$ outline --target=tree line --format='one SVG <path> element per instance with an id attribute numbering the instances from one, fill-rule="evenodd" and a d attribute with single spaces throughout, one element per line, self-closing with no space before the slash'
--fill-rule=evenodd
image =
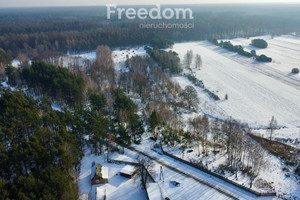
<path id="1" fill-rule="evenodd" d="M 104 14 L 99 15 L 100 8 L 95 12 L 94 8 L 79 8 L 76 11 L 68 12 L 58 9 L 51 12 L 38 13 L 32 12 L 34 14 L 29 15 L 21 11 L 13 14 L 10 12 L 1 14 L 0 27 L 0 47 L 15 57 L 20 53 L 24 53 L 31 58 L 35 58 L 41 53 L 49 51 L 60 51 L 66 53 L 68 50 L 72 52 L 96 49 L 98 45 L 107 45 L 111 47 L 146 45 L 153 44 L 155 48 L 159 48 L 170 45 L 171 41 L 203 40 L 215 38 L 224 38 L 247 37 L 270 33 L 271 34 L 279 34 L 286 33 L 297 26 L 290 26 L 287 29 L 287 23 L 283 24 L 279 21 L 274 24 L 269 23 L 269 18 L 260 18 L 256 16 L 246 17 L 237 12 L 227 13 L 211 11 L 213 12 L 194 11 L 195 20 L 192 22 L 196 25 L 194 29 L 159 29 L 139 29 L 140 20 L 118 20 L 114 19 L 107 21 Z M 176 20 L 172 19 L 164 22 L 169 23 L 180 23 L 185 21 Z M 169 42 L 159 39 L 161 36 L 168 38 Z M 141 22 L 152 23 L 155 21 L 147 20 Z M 86 11 L 90 9 L 94 10 L 92 12 Z"/>
<path id="2" fill-rule="evenodd" d="M 14 68 L 15 67 L 8 66 L 6 70 L 7 75 L 9 79 L 9 83 L 13 86 L 18 84 L 21 85 L 25 82 L 31 90 L 34 90 L 36 94 L 41 94 L 46 95 L 58 101 L 63 102 L 69 105 L 73 105 L 82 102 L 83 98 L 84 80 L 80 75 L 71 73 L 65 68 L 60 67 L 56 67 L 40 61 L 35 61 L 29 66 L 25 66 L 19 70 Z"/>
<path id="3" fill-rule="evenodd" d="M 256 60 L 260 62 L 272 62 L 272 58 L 268 57 L 267 56 L 263 54 L 261 55 L 257 55 L 255 50 L 253 50 L 250 52 L 245 51 L 243 47 L 244 46 L 238 45 L 234 45 L 229 41 L 223 41 L 218 42 L 218 40 L 214 39 L 213 38 L 212 43 L 223 48 L 227 49 L 229 51 L 235 52 L 239 54 L 240 55 L 251 58 L 252 56 Z"/>
<path id="4" fill-rule="evenodd" d="M 222 164 L 217 166 L 212 170 L 222 175 L 228 173 L 235 176 L 236 180 L 238 177 L 238 172 L 240 171 L 248 177 L 250 181 L 249 187 L 251 188 L 254 180 L 265 166 L 265 156 L 266 152 L 260 144 L 256 142 L 249 136 L 250 130 L 245 129 L 244 126 L 231 119 L 223 121 L 216 119 L 209 120 L 206 115 L 200 116 L 190 119 L 188 123 L 188 128 L 186 131 L 182 130 L 176 133 L 167 128 L 161 129 L 160 133 L 162 136 L 162 142 L 169 146 L 175 146 L 179 145 L 182 152 L 182 157 L 184 160 L 184 154 L 187 148 L 196 145 L 197 149 L 195 153 L 199 158 L 195 158 L 188 161 L 205 168 L 208 168 L 208 163 L 203 162 L 202 158 L 211 154 L 215 155 L 220 154 L 226 158 L 226 161 Z"/>

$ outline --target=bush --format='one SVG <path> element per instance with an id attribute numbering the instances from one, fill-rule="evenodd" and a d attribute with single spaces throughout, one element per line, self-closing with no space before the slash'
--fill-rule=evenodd
<path id="1" fill-rule="evenodd" d="M 267 55 L 262 54 L 262 55 L 256 57 L 256 60 L 262 62 L 272 62 L 272 58 L 265 56 Z"/>
<path id="2" fill-rule="evenodd" d="M 199 87 L 204 88 L 204 86 L 203 81 L 202 81 L 198 79 L 194 76 L 190 74 L 186 74 L 185 76 L 196 86 Z"/>
<path id="3" fill-rule="evenodd" d="M 263 48 L 263 49 L 268 47 L 268 44 L 265 40 L 261 39 L 253 39 L 251 43 L 251 45 L 252 45 L 259 48 Z"/>
<path id="4" fill-rule="evenodd" d="M 255 56 L 253 54 L 242 49 L 241 48 L 238 52 L 238 54 L 246 57 L 250 57 L 248 58 Z"/>
<path id="5" fill-rule="evenodd" d="M 292 71 L 292 73 L 297 74 L 299 73 L 299 69 L 297 68 L 293 68 Z"/>
<path id="6" fill-rule="evenodd" d="M 211 42 L 217 46 L 219 46 L 219 42 L 218 41 L 216 38 L 213 39 L 209 41 Z"/>

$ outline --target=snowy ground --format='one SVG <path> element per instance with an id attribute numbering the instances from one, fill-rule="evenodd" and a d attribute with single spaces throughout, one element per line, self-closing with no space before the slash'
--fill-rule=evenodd
<path id="1" fill-rule="evenodd" d="M 253 183 L 253 190 L 260 192 L 272 192 L 276 191 L 277 194 L 289 194 L 300 197 L 300 185 L 294 177 L 288 177 L 285 175 L 289 173 L 282 170 L 285 166 L 281 163 L 279 159 L 270 154 L 266 154 L 265 159 L 265 163 L 260 173 Z M 201 160 L 203 165 L 205 165 L 209 170 L 214 171 L 219 165 L 224 163 L 226 155 L 220 154 L 215 155 L 211 151 L 208 156 L 204 156 L 198 157 L 197 154 L 198 150 L 196 143 L 184 151 L 184 155 L 178 147 L 170 147 L 164 146 L 164 150 L 171 154 L 188 161 L 197 160 Z M 227 173 L 224 176 L 229 179 L 242 185 L 249 187 L 250 181 L 249 177 L 245 176 L 240 171 L 238 174 L 238 179 L 236 179 L 235 174 L 231 174 Z M 261 181 L 265 181 L 269 184 L 264 187 L 258 185 Z M 193 150 L 193 152 L 188 153 L 187 150 Z"/>
<path id="2" fill-rule="evenodd" d="M 102 156 L 97 156 L 86 151 L 85 155 L 81 161 L 81 166 L 79 180 L 78 184 L 79 186 L 79 195 L 82 200 L 86 200 L 87 194 L 88 194 L 90 200 L 94 200 L 95 198 L 96 188 L 99 187 L 104 191 L 106 191 L 106 199 L 111 200 L 147 200 L 146 191 L 141 189 L 140 184 L 138 180 L 125 178 L 119 175 L 120 170 L 126 165 L 120 164 L 115 164 L 107 163 L 105 158 L 106 154 L 100 155 Z M 91 183 L 91 166 L 92 162 L 99 163 L 104 166 L 108 166 L 109 181 L 105 184 L 100 184 L 92 186 Z"/>
<path id="3" fill-rule="evenodd" d="M 275 70 L 283 71 L 287 75 L 292 76 L 294 75 L 290 74 L 292 68 L 300 68 L 300 37 L 293 36 L 287 35 L 282 35 L 284 36 L 276 37 L 272 38 L 271 36 L 262 36 L 250 38 L 249 39 L 243 38 L 237 38 L 229 41 L 231 41 L 233 45 L 243 45 L 246 51 L 256 50 L 258 55 L 264 54 L 268 56 L 273 58 L 273 62 L 265 64 L 269 67 L 271 67 Z M 264 49 L 260 49 L 250 45 L 252 39 L 256 38 L 260 38 L 266 40 L 268 43 L 268 48 Z M 300 78 L 300 74 L 297 74 L 296 77 Z"/>
<path id="4" fill-rule="evenodd" d="M 169 199 L 225 199 L 229 198 L 210 188 L 205 185 L 199 183 L 190 178 L 188 178 L 169 169 L 164 167 L 165 182 L 162 183 L 159 179 L 159 165 L 155 167 L 156 176 L 156 180 L 161 188 L 164 194 L 168 194 L 166 195 L 172 198 Z M 275 197 L 269 197 L 261 198 L 263 197 L 258 197 L 252 194 L 234 186 L 214 177 L 194 168 L 187 165 L 181 162 L 175 160 L 167 156 L 159 154 L 151 149 L 154 143 L 149 138 L 144 138 L 140 145 L 132 145 L 137 149 L 144 152 L 160 161 L 161 161 L 186 173 L 206 181 L 231 193 L 238 197 L 240 199 L 245 199 L 249 200 L 254 199 L 278 199 Z M 168 182 L 174 180 L 183 183 L 181 188 L 172 188 Z M 295 190 L 299 189 L 294 186 L 289 188 L 292 190 Z M 168 177 L 168 181 L 166 181 L 166 177 Z M 127 154 L 129 154 L 127 150 Z"/>
<path id="5" fill-rule="evenodd" d="M 142 47 L 132 48 L 124 50 L 117 49 L 113 50 L 113 58 L 116 68 L 117 71 L 121 70 L 124 65 L 125 60 L 126 62 L 127 57 L 130 58 L 134 56 L 142 56 L 146 55 L 146 50 L 145 52 L 143 45 Z"/>
<path id="6" fill-rule="evenodd" d="M 123 69 L 124 65 L 125 60 L 126 62 L 127 57 L 130 58 L 134 56 L 142 56 L 146 54 L 145 49 L 144 51 L 144 46 L 140 46 L 142 47 L 130 48 L 123 49 L 117 48 L 113 50 L 112 54 L 116 69 L 116 71 Z M 92 52 L 88 52 L 82 53 L 69 55 L 69 57 L 74 58 L 79 57 L 83 59 L 84 60 L 88 60 L 92 61 L 96 60 L 96 51 L 90 51 Z"/>
<path id="7" fill-rule="evenodd" d="M 136 199 L 140 200 L 147 199 L 146 196 L 145 191 L 140 189 L 140 183 L 137 176 L 133 179 L 129 179 L 116 175 L 124 165 L 112 164 L 105 162 L 105 154 L 101 156 L 96 156 L 86 152 L 84 157 L 81 162 L 82 164 L 79 179 L 79 188 L 81 199 L 84 199 L 89 193 L 91 200 L 95 197 L 96 186 L 91 187 L 90 180 L 90 166 L 93 161 L 98 162 L 105 166 L 109 166 L 109 183 L 97 185 L 106 191 L 107 199 L 121 200 L 126 199 Z M 180 200 L 184 199 L 188 200 L 192 200 L 196 199 L 200 200 L 215 199 L 220 200 L 227 199 L 231 199 L 231 198 L 204 184 L 200 183 L 195 180 L 173 170 L 163 166 L 163 171 L 164 181 L 159 177 L 161 164 L 153 160 L 153 166 L 150 171 L 151 175 L 153 176 L 159 187 L 163 198 L 168 197 L 173 200 Z M 169 158 L 169 157 L 159 154 L 151 150 L 153 143 L 150 139 L 144 139 L 141 145 L 134 145 L 134 147 L 154 157 L 160 161 L 164 162 L 175 168 L 200 179 L 207 181 L 227 191 L 240 199 L 250 200 L 253 199 L 265 199 L 267 200 L 276 199 L 276 197 L 257 198 L 255 195 L 228 184 L 223 181 L 212 177 L 200 171 L 190 167 L 182 163 Z M 113 153 L 112 159 L 117 160 L 135 162 L 138 155 L 137 153 L 127 149 L 125 149 L 125 154 Z M 170 181 L 175 181 L 181 184 L 178 186 L 174 186 Z"/>
<path id="8" fill-rule="evenodd" d="M 82 164 L 79 179 L 79 192 L 81 199 L 85 199 L 89 193 L 89 199 L 95 199 L 96 186 L 106 191 L 107 199 L 116 200 L 136 199 L 139 200 L 147 199 L 145 190 L 142 190 L 140 186 L 140 179 L 136 176 L 132 179 L 122 177 L 118 174 L 124 165 L 122 164 L 113 164 L 105 162 L 105 154 L 100 156 L 96 156 L 87 152 L 81 162 Z M 164 167 L 163 168 L 164 181 L 160 180 L 159 175 L 161 165 L 156 162 L 153 162 L 153 167 L 150 172 L 160 188 L 163 197 L 168 197 L 173 200 L 180 200 L 184 199 L 189 200 L 200 199 L 198 200 L 215 199 L 219 200 L 232 199 L 227 196 L 211 188 L 181 174 Z M 106 184 L 100 184 L 92 187 L 90 183 L 91 163 L 94 161 L 109 167 L 109 182 Z M 114 153 L 111 159 L 125 161 L 136 162 L 137 153 L 126 149 L 124 154 Z M 176 181 L 182 184 L 177 187 L 171 184 L 170 181 Z"/>
<path id="9" fill-rule="evenodd" d="M 279 126 L 286 127 L 292 131 L 286 131 L 278 130 L 275 137 L 290 138 L 296 139 L 300 137 L 300 78 L 288 74 L 283 72 L 289 64 L 284 63 L 285 60 L 275 63 L 277 59 L 283 59 L 275 54 L 265 54 L 274 58 L 275 64 L 258 63 L 249 58 L 240 56 L 235 53 L 229 52 L 206 41 L 200 42 L 176 43 L 173 48 L 179 55 L 182 61 L 187 50 L 193 50 L 194 54 L 198 54 L 202 56 L 203 66 L 201 70 L 194 70 L 196 77 L 204 82 L 205 86 L 210 90 L 217 94 L 222 100 L 216 102 L 212 100 L 200 89 L 197 90 L 200 98 L 200 107 L 204 113 L 212 115 L 216 117 L 231 116 L 235 119 L 248 123 L 251 127 L 258 128 L 266 127 L 273 115 L 276 118 Z M 290 47 L 290 43 L 283 42 L 279 47 L 270 45 L 268 49 L 281 52 L 282 48 L 286 46 L 285 52 L 293 51 Z M 174 78 L 183 88 L 190 83 L 185 77 L 176 77 Z M 288 39 L 293 41 L 295 47 L 300 41 L 300 39 Z M 282 66 L 282 71 L 275 69 L 273 65 Z M 228 94 L 229 100 L 223 99 L 226 93 Z M 263 49 L 257 52 L 262 54 Z M 300 64 L 300 56 L 297 58 Z M 282 40 L 288 36 L 283 36 Z M 266 131 L 261 131 L 262 135 Z M 276 40 L 280 41 L 280 37 Z"/>
<path id="10" fill-rule="evenodd" d="M 154 178 L 160 188 L 163 198 L 168 197 L 173 200 L 180 200 L 184 199 L 189 200 L 199 199 L 197 200 L 216 199 L 220 200 L 227 199 L 232 199 L 205 185 L 201 184 L 193 179 L 187 177 L 168 168 L 163 167 L 163 171 L 164 181 L 160 180 L 160 164 L 154 161 L 153 162 L 153 167 L 150 173 Z M 125 155 L 120 156 L 115 154 L 112 159 L 121 160 L 132 161 L 136 158 L 138 154 L 132 151 L 125 149 Z M 176 181 L 180 183 L 180 186 L 177 187 L 171 184 L 170 181 Z M 148 150 L 149 144 L 146 140 L 145 146 Z M 179 169 L 180 169 L 180 166 L 175 166 Z M 139 146 L 144 146 L 143 144 Z"/>

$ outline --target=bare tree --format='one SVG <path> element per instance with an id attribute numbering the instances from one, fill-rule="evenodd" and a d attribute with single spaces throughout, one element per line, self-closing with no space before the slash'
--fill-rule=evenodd
<path id="1" fill-rule="evenodd" d="M 27 66 L 29 64 L 29 60 L 28 56 L 24 53 L 19 53 L 17 56 L 17 58 L 20 62 L 21 66 Z"/>
<path id="2" fill-rule="evenodd" d="M 194 107 L 199 103 L 199 100 L 198 95 L 196 89 L 192 86 L 186 86 L 184 90 L 184 96 L 187 101 L 188 105 L 189 108 Z"/>
<path id="3" fill-rule="evenodd" d="M 184 57 L 184 61 L 185 67 L 190 68 L 191 64 L 192 64 L 193 56 L 193 51 L 192 50 L 188 50 Z"/>
<path id="4" fill-rule="evenodd" d="M 145 156 L 140 155 L 137 157 L 138 165 L 138 174 L 140 178 L 141 182 L 141 185 L 143 189 L 146 189 L 147 183 L 148 177 L 149 179 L 149 175 L 148 173 L 152 171 L 153 166 L 153 162 Z"/>
<path id="5" fill-rule="evenodd" d="M 192 128 L 193 132 L 194 138 L 196 141 L 197 142 L 198 156 L 200 156 L 200 141 L 201 139 L 200 134 L 201 118 L 200 116 L 195 118 L 191 120 L 189 121 L 191 122 L 189 122 Z"/>
<path id="6" fill-rule="evenodd" d="M 213 122 L 212 127 L 211 125 L 211 130 L 213 142 L 213 152 L 216 152 L 216 144 L 218 140 L 219 136 L 219 128 L 220 130 L 219 125 L 218 119 L 215 119 Z"/>
<path id="7" fill-rule="evenodd" d="M 108 135 L 107 144 L 107 160 L 108 162 L 111 158 L 111 154 L 113 150 L 114 147 L 113 146 L 115 141 L 115 137 L 114 134 L 110 134 Z"/>
<path id="8" fill-rule="evenodd" d="M 265 161 L 264 159 L 265 155 L 265 151 L 260 145 L 256 143 L 252 143 L 251 148 L 249 148 L 249 153 L 250 169 L 249 173 L 250 181 L 250 189 L 252 186 L 252 184 L 254 180 L 258 175 L 261 170 L 265 165 Z"/>
<path id="9" fill-rule="evenodd" d="M 271 140 L 277 126 L 277 122 L 275 118 L 274 117 L 273 115 L 272 118 L 270 122 L 268 127 L 267 132 L 269 132 L 269 136 L 270 134 L 269 139 Z"/>
<path id="10" fill-rule="evenodd" d="M 205 114 L 202 118 L 201 122 L 200 131 L 202 139 L 202 150 L 205 155 L 207 152 L 208 135 L 210 124 L 209 126 L 209 121 L 206 115 Z"/>
<path id="11" fill-rule="evenodd" d="M 198 54 L 196 54 L 195 59 L 195 67 L 196 69 L 200 69 L 202 66 L 202 59 L 200 55 Z"/>
<path id="12" fill-rule="evenodd" d="M 192 127 L 194 137 L 197 142 L 198 152 L 198 156 L 200 156 L 200 141 L 202 150 L 203 153 L 207 153 L 207 148 L 208 138 L 207 138 L 209 130 L 209 121 L 206 115 L 202 116 L 204 117 L 199 116 L 195 118 L 189 122 Z"/>
<path id="13" fill-rule="evenodd" d="M 100 87 L 103 90 L 110 87 L 115 85 L 115 74 L 114 63 L 112 57 L 112 53 L 111 49 L 107 46 L 100 45 L 97 49 L 97 56 L 95 64 L 91 67 L 91 76 L 92 78 Z"/>

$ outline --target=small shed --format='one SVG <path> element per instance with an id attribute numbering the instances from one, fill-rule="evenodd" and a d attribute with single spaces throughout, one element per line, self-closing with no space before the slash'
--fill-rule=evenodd
<path id="1" fill-rule="evenodd" d="M 92 166 L 91 179 L 91 181 L 92 185 L 97 184 L 104 183 L 108 183 L 108 168 L 100 165 L 98 162 L 97 164 Z"/>
<path id="2" fill-rule="evenodd" d="M 123 167 L 120 172 L 120 175 L 128 178 L 132 178 L 136 173 L 138 169 L 136 167 L 129 165 L 127 165 Z"/>

